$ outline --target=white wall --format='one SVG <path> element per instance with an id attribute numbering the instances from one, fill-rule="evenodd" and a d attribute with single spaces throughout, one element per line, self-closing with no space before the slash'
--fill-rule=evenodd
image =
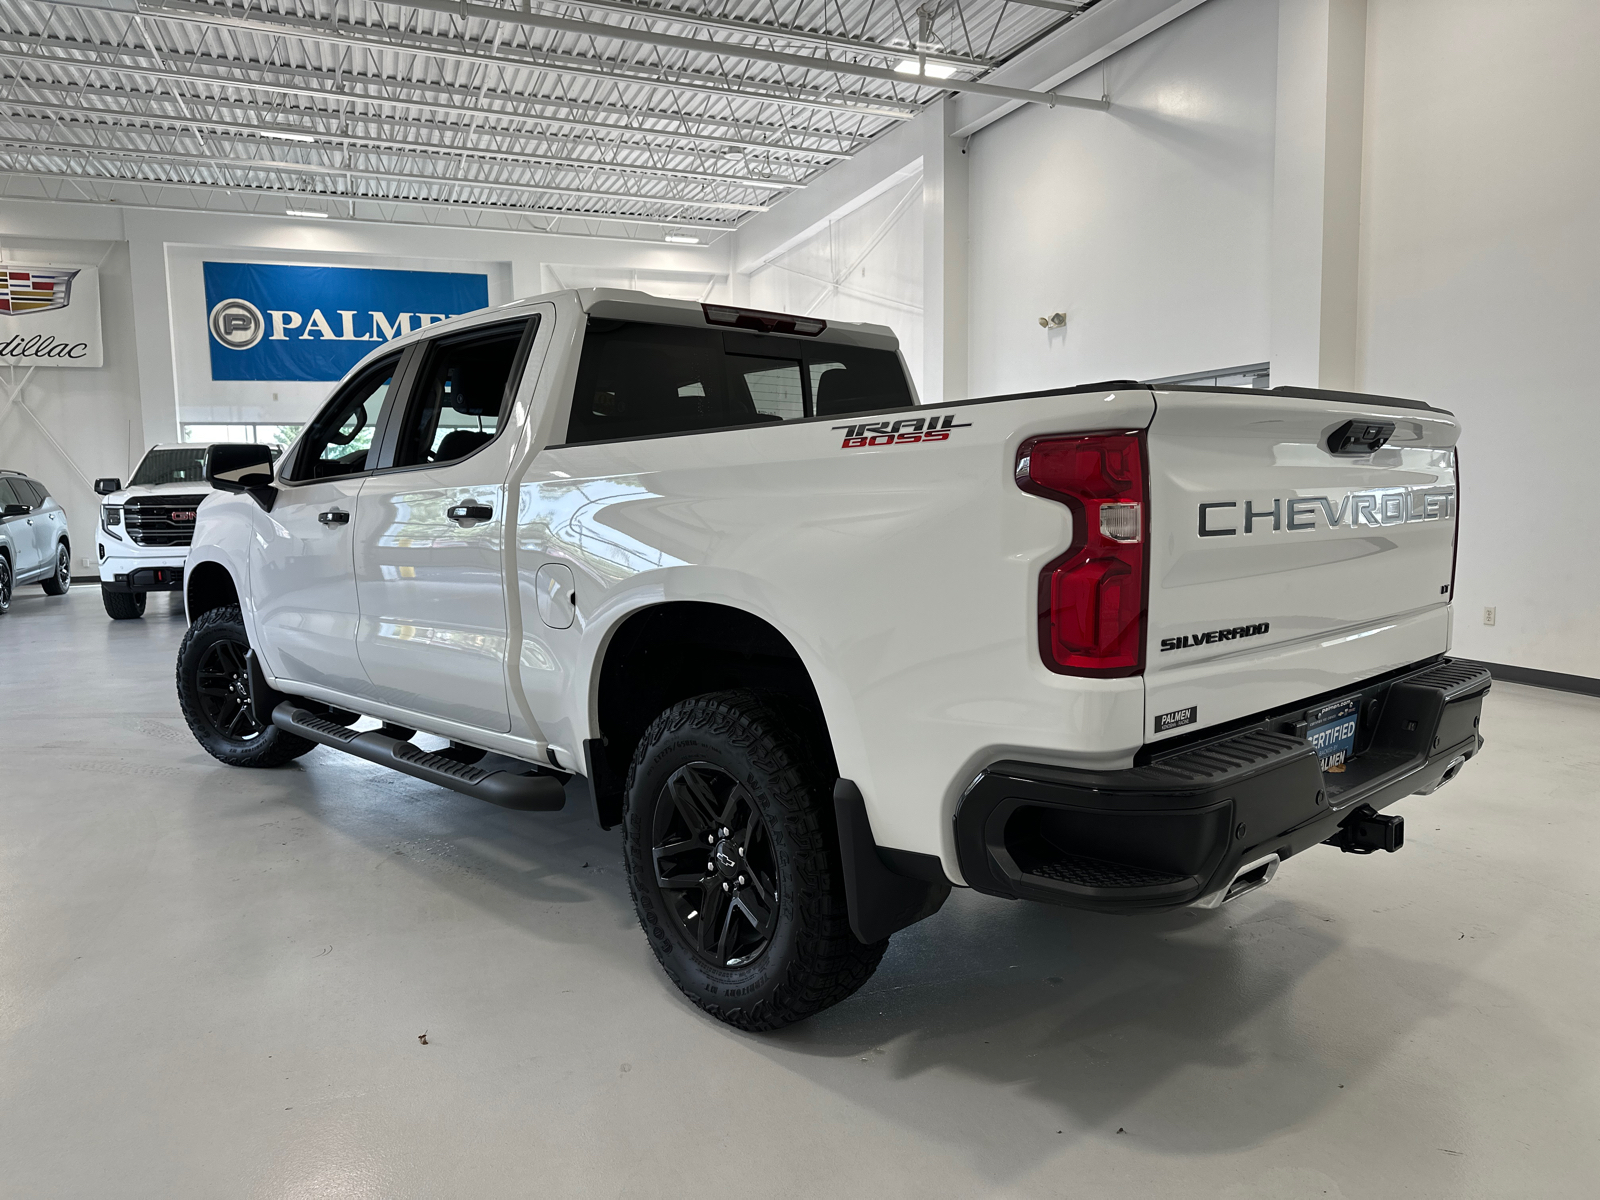
<path id="1" fill-rule="evenodd" d="M 1360 300 L 1361 384 L 1368 390 L 1421 398 L 1457 412 L 1464 425 L 1456 648 L 1463 656 L 1600 678 L 1600 540 L 1594 521 L 1593 483 L 1600 432 L 1600 207 L 1600 7 L 1591 0 L 1369 0 L 1365 180 Z M 1482 625 L 1482 608 L 1498 609 L 1494 628 Z"/>
<path id="2" fill-rule="evenodd" d="M 128 248 L 116 221 L 85 221 L 66 231 L 50 220 L 25 226 L 40 236 L 24 236 L 0 213 L 0 248 L 8 262 L 34 263 L 56 261 L 99 265 L 104 366 L 100 368 L 0 368 L 0 467 L 21 470 L 42 481 L 67 512 L 73 538 L 74 574 L 93 573 L 82 558 L 93 553 L 99 498 L 92 492 L 92 479 L 99 474 L 125 476 L 144 448 L 133 331 L 134 296 Z M 49 236 L 63 231 L 81 234 L 75 237 Z"/>
<path id="3" fill-rule="evenodd" d="M 1108 112 L 1026 105 L 972 136 L 969 146 L 970 392 L 980 395 L 1111 378 L 1152 378 L 1262 361 L 1269 355 L 1269 294 L 1278 0 L 1210 0 L 1107 60 L 1065 89 L 1072 95 L 1099 96 L 1103 77 L 1113 105 Z M 1041 329 L 1036 318 L 1057 312 L 1068 314 L 1064 331 Z"/>
<path id="4" fill-rule="evenodd" d="M 922 178 L 919 172 L 911 174 L 756 267 L 748 276 L 746 303 L 755 308 L 890 326 L 899 338 L 902 352 L 921 395 L 923 354 Z"/>

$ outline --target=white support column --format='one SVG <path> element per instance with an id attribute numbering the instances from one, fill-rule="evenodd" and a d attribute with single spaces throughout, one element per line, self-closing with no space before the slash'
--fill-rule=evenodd
<path id="1" fill-rule="evenodd" d="M 923 176 L 924 349 L 921 398 L 926 404 L 968 398 L 968 281 L 967 277 L 968 211 L 967 159 L 963 140 L 952 137 L 956 104 L 947 98 L 925 111 L 916 121 L 924 125 Z"/>
<path id="2" fill-rule="evenodd" d="M 1271 383 L 1353 390 L 1357 384 L 1357 291 L 1359 255 L 1367 0 L 1280 0 L 1272 252 Z"/>

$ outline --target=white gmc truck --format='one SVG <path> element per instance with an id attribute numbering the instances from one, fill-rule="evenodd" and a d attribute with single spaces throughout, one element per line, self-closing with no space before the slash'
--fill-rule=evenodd
<path id="1" fill-rule="evenodd" d="M 212 490 L 206 479 L 207 459 L 212 443 L 155 444 L 146 452 L 126 486 L 116 477 L 95 479 L 95 491 L 103 497 L 96 543 L 104 609 L 113 620 L 132 620 L 143 616 L 149 591 L 178 591 L 182 586 L 183 568 L 200 504 Z"/>
<path id="2" fill-rule="evenodd" d="M 177 666 L 181 705 L 195 736 L 218 760 L 273 767 L 323 745 L 506 807 L 547 810 L 582 801 L 621 839 L 638 918 L 661 965 L 697 1006 L 742 1029 L 773 1030 L 842 1000 L 871 976 L 892 933 L 937 911 L 952 888 L 1124 914 L 1221 904 L 1265 884 L 1287 858 L 1323 843 L 1357 853 L 1401 847 L 1396 800 L 1437 789 L 1477 752 L 1486 671 L 1448 659 L 1457 518 L 1454 418 L 1418 401 L 1296 389 L 1157 388 L 1124 381 L 919 406 L 889 330 L 599 289 L 546 295 L 439 324 L 373 351 L 276 465 L 267 447 L 215 446 L 183 581 L 190 623 Z"/>

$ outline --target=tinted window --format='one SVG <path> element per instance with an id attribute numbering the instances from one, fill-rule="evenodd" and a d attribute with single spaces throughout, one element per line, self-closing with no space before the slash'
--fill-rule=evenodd
<path id="1" fill-rule="evenodd" d="M 338 391 L 307 429 L 299 445 L 291 480 L 301 481 L 342 476 L 366 470 L 374 432 L 400 357 L 396 354 L 379 360 Z"/>
<path id="2" fill-rule="evenodd" d="M 195 483 L 205 481 L 206 451 L 204 447 L 175 449 L 151 449 L 144 457 L 130 481 L 130 485 L 157 485 L 182 482 Z"/>
<path id="3" fill-rule="evenodd" d="M 898 356 L 893 352 L 781 337 L 591 318 L 588 324 L 566 440 L 570 443 L 654 435 L 909 407 L 913 403 Z"/>
<path id="4" fill-rule="evenodd" d="M 13 478 L 11 482 L 22 501 L 36 507 L 43 505 L 48 495 L 43 486 L 36 481 L 29 479 Z"/>
<path id="5" fill-rule="evenodd" d="M 514 390 L 521 349 L 529 322 L 524 319 L 441 339 L 430 345 L 410 396 L 395 455 L 394 466 L 417 466 L 455 461 L 471 455 L 494 438 Z"/>
<path id="6" fill-rule="evenodd" d="M 13 491 L 10 485 L 10 480 L 0 476 L 0 509 L 10 504 L 25 503 Z"/>

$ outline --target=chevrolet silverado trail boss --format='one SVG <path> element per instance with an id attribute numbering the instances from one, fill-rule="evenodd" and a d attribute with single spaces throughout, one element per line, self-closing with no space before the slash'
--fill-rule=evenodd
<path id="1" fill-rule="evenodd" d="M 652 951 L 693 1003 L 738 1028 L 776 1029 L 842 1000 L 872 975 L 892 933 L 938 910 L 952 887 L 1122 914 L 1219 905 L 1263 885 L 1288 857 L 1325 842 L 1355 853 L 1399 848 L 1403 823 L 1384 808 L 1448 781 L 1477 750 L 1486 671 L 1448 659 L 1457 514 L 1454 418 L 1416 401 L 1335 392 L 1150 386 L 1124 381 L 919 406 L 890 330 L 596 289 L 539 296 L 429 327 L 373 350 L 275 465 L 267 447 L 215 446 L 184 579 L 189 625 L 176 670 L 182 710 L 201 745 L 226 764 L 274 767 L 321 744 L 509 808 L 555 809 L 580 798 L 607 828 L 619 825 L 630 891 Z"/>

